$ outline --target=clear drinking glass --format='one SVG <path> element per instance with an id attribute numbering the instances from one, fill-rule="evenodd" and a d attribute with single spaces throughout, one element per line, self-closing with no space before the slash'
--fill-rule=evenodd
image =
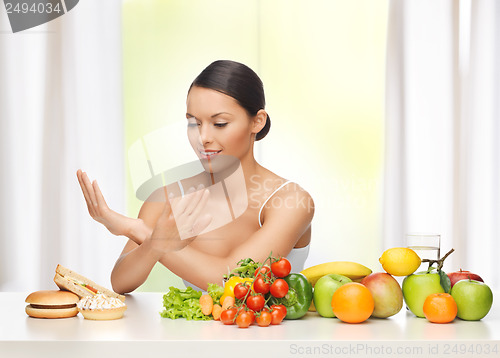
<path id="1" fill-rule="evenodd" d="M 406 239 L 407 247 L 415 251 L 421 259 L 429 259 L 436 260 L 440 258 L 440 234 L 414 233 L 410 233 L 412 234 L 407 234 Z M 427 270 L 429 266 L 429 262 L 423 262 L 417 270 L 417 272 Z"/>

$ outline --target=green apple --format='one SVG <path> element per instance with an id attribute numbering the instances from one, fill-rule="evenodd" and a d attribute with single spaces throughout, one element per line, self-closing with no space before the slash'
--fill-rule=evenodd
<path id="1" fill-rule="evenodd" d="M 337 274 L 329 274 L 320 278 L 316 283 L 314 287 L 313 298 L 314 305 L 318 313 L 323 317 L 336 317 L 332 309 L 331 305 L 332 297 L 334 293 L 338 288 L 344 284 L 352 281 L 351 279 L 345 276 Z"/>
<path id="2" fill-rule="evenodd" d="M 403 296 L 401 288 L 398 282 L 394 278 L 394 277 L 387 273 L 377 272 L 379 273 L 373 273 L 365 277 L 360 283 L 364 285 L 368 288 L 372 295 L 375 303 L 375 307 L 371 317 L 382 318 L 386 318 L 392 316 L 400 311 L 403 305 Z"/>
<path id="3" fill-rule="evenodd" d="M 427 273 L 427 271 L 417 273 L 408 276 L 403 280 L 402 289 L 405 302 L 410 311 L 418 317 L 424 318 L 423 307 L 425 299 L 431 294 L 436 293 L 443 293 L 445 292 L 440 283 L 440 277 L 438 273 Z"/>
<path id="4" fill-rule="evenodd" d="M 456 282 L 450 293 L 457 303 L 458 310 L 457 315 L 461 319 L 470 321 L 479 320 L 486 316 L 491 308 L 493 300 L 493 295 L 491 289 L 486 284 L 474 280 L 467 279 Z"/>

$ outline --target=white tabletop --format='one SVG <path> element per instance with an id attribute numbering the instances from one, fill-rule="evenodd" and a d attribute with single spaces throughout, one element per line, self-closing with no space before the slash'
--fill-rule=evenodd
<path id="1" fill-rule="evenodd" d="M 367 344 L 364 349 L 380 347 L 382 342 L 390 342 L 394 351 L 397 346 L 406 347 L 418 346 L 430 351 L 436 342 L 445 357 L 455 355 L 445 354 L 447 349 L 451 351 L 454 345 L 456 354 L 461 347 L 456 344 L 482 344 L 481 350 L 500 349 L 500 309 L 494 304 L 489 314 L 481 321 L 470 322 L 457 319 L 452 324 L 433 324 L 424 319 L 415 317 L 404 309 L 396 315 L 387 319 L 372 319 L 360 324 L 348 324 L 332 318 L 323 318 L 311 311 L 300 320 L 286 320 L 280 325 L 263 328 L 254 325 L 246 329 L 240 329 L 235 326 L 226 326 L 216 321 L 188 321 L 184 319 L 173 320 L 161 317 L 159 313 L 162 309 L 162 293 L 137 293 L 127 296 L 126 302 L 128 307 L 123 318 L 115 321 L 86 321 L 81 315 L 65 319 L 36 319 L 27 316 L 24 310 L 27 293 L 12 293 L 0 292 L 0 352 L 10 351 L 21 357 L 35 346 L 38 353 L 55 349 L 72 349 L 72 357 L 78 356 L 80 349 L 74 350 L 75 346 L 95 347 L 128 353 L 154 349 L 167 353 L 169 349 L 177 350 L 175 357 L 193 356 L 193 349 L 203 352 L 202 356 L 225 356 L 221 346 L 230 347 L 255 349 L 255 343 L 259 343 L 259 347 L 267 347 L 267 352 L 276 351 L 280 357 L 289 356 L 311 356 L 313 352 L 320 353 L 313 356 L 332 356 L 341 351 L 341 347 L 350 347 Z M 88 352 L 81 355 L 88 357 Z M 473 356 L 480 356 L 477 351 Z"/>

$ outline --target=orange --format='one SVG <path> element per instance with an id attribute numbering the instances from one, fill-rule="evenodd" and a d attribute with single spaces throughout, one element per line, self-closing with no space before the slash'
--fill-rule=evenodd
<path id="1" fill-rule="evenodd" d="M 455 301 L 451 295 L 447 293 L 435 293 L 429 295 L 424 302 L 423 309 L 424 314 L 427 319 L 431 322 L 436 323 L 448 323 L 454 320 L 457 314 L 457 305 Z"/>
<path id="2" fill-rule="evenodd" d="M 374 309 L 374 300 L 368 288 L 359 283 L 351 282 L 352 283 L 347 283 L 341 286 L 334 292 L 331 303 L 334 314 L 341 320 L 348 323 L 360 323 L 368 319 L 371 315 Z"/>

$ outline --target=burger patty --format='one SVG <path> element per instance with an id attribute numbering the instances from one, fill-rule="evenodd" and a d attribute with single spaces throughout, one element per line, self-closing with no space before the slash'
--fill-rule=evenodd
<path id="1" fill-rule="evenodd" d="M 30 304 L 31 307 L 37 309 L 63 309 L 72 308 L 76 307 L 76 302 L 75 304 L 59 305 L 44 305 L 34 304 Z"/>

